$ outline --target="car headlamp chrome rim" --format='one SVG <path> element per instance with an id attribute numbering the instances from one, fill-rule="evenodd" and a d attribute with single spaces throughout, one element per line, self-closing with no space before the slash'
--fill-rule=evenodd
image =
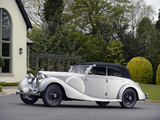
<path id="1" fill-rule="evenodd" d="M 45 75 L 41 73 L 41 74 L 38 75 L 38 80 L 44 79 L 45 77 Z"/>
<path id="2" fill-rule="evenodd" d="M 34 75 L 30 73 L 29 75 L 28 73 L 27 77 L 26 75 L 28 83 L 32 83 L 34 81 L 35 77 Z"/>
<path id="3" fill-rule="evenodd" d="M 37 79 L 40 80 L 44 79 L 46 76 L 44 73 L 40 72 L 38 72 L 37 75 Z"/>

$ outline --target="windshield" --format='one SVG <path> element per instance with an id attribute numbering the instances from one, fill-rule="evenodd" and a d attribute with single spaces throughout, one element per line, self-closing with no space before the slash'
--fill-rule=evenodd
<path id="1" fill-rule="evenodd" d="M 90 65 L 73 65 L 75 66 L 71 66 L 70 70 L 68 71 L 74 73 L 85 74 L 86 73 L 88 69 L 86 69 L 90 67 Z"/>

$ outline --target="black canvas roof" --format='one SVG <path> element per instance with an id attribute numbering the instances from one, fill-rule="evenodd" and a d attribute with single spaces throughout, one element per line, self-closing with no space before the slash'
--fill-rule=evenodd
<path id="1" fill-rule="evenodd" d="M 32 29 L 33 28 L 31 23 L 25 10 L 21 1 L 22 0 L 15 0 L 22 15 L 27 26 L 27 29 L 31 28 Z"/>
<path id="2" fill-rule="evenodd" d="M 75 65 L 94 65 L 94 64 L 99 67 L 111 67 L 119 69 L 121 72 L 123 77 L 131 79 L 131 77 L 129 71 L 125 66 L 117 64 L 110 63 L 96 62 L 86 62 L 84 63 L 78 63 Z"/>

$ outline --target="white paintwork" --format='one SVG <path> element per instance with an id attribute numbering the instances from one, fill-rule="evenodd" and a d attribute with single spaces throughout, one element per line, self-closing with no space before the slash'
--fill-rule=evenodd
<path id="1" fill-rule="evenodd" d="M 83 81 L 79 78 L 75 76 L 70 76 L 72 77 L 68 77 L 65 81 L 66 83 L 79 91 L 83 93 L 85 92 L 85 86 Z"/>
<path id="2" fill-rule="evenodd" d="M 138 95 L 139 100 L 144 100 L 145 98 L 145 96 L 139 85 L 133 81 L 129 79 L 120 77 L 110 76 L 94 75 L 86 74 L 88 75 L 82 74 L 73 73 L 67 72 L 54 72 L 44 71 L 40 71 L 39 74 L 43 74 L 45 77 L 40 80 L 39 81 L 39 86 L 37 90 L 37 92 L 42 92 L 46 89 L 48 85 L 53 84 L 58 84 L 62 86 L 64 90 L 67 97 L 71 99 L 83 100 L 94 101 L 100 101 L 105 102 L 103 101 L 110 102 L 121 102 L 123 93 L 127 88 L 131 88 L 135 89 Z M 22 89 L 26 90 L 25 87 L 30 87 L 28 83 L 26 83 L 27 80 L 25 79 L 21 81 L 19 85 L 19 90 L 23 90 Z M 33 82 L 33 86 L 35 86 L 35 82 Z"/>
<path id="3" fill-rule="evenodd" d="M 107 80 L 107 76 L 93 75 L 87 75 L 85 79 L 85 94 L 86 94 L 90 96 L 94 96 L 102 98 L 106 98 L 107 96 L 106 97 L 107 89 L 107 83 L 108 85 Z"/>
<path id="4" fill-rule="evenodd" d="M 11 29 L 12 37 L 12 41 L 11 45 L 12 45 L 11 49 L 12 55 L 12 73 L 10 74 L 0 74 L 0 83 L 1 81 L 6 82 L 13 82 L 20 81 L 26 74 L 27 67 L 26 66 L 26 33 L 27 27 L 26 29 L 26 24 L 20 11 L 17 5 L 15 0 L 0 0 L 0 8 L 2 8 L 6 10 L 10 15 L 12 26 L 12 31 Z M 23 50 L 23 54 L 20 55 L 19 52 L 19 48 L 22 48 Z"/>

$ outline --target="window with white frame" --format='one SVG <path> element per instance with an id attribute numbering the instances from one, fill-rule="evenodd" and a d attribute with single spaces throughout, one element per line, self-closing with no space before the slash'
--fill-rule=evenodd
<path id="1" fill-rule="evenodd" d="M 0 7 L 0 57 L 1 55 L 4 60 L 5 64 L 6 65 L 2 68 L 0 68 L 0 74 L 7 73 L 11 73 L 11 62 L 12 64 L 11 59 L 12 61 L 11 57 L 12 59 L 11 50 L 11 46 L 12 48 L 11 44 L 12 40 L 11 42 L 11 28 L 12 28 L 10 16 L 8 12 L 4 9 L 1 9 Z"/>

